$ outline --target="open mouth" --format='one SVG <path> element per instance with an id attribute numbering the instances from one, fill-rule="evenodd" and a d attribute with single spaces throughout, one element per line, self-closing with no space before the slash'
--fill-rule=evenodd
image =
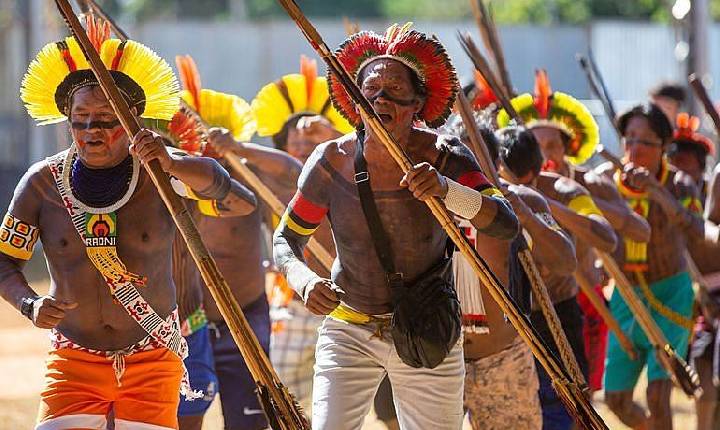
<path id="1" fill-rule="evenodd" d="M 85 146 L 92 147 L 99 147 L 103 145 L 105 143 L 101 140 L 88 140 L 84 141 Z"/>
<path id="2" fill-rule="evenodd" d="M 392 117 L 391 115 L 384 113 L 379 113 L 378 115 L 381 120 L 383 123 L 387 123 L 391 122 L 393 118 Z"/>

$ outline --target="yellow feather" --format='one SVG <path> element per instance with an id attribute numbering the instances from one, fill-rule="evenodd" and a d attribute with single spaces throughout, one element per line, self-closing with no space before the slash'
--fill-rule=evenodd
<path id="1" fill-rule="evenodd" d="M 293 113 L 275 83 L 271 83 L 266 85 L 260 90 L 251 104 L 252 113 L 257 125 L 257 132 L 259 136 L 271 136 L 279 132 L 282 128 L 288 117 Z"/>
<path id="2" fill-rule="evenodd" d="M 202 89 L 200 95 L 200 100 L 201 110 L 199 113 L 202 118 L 209 126 L 216 127 L 222 127 L 228 129 L 235 139 L 241 141 L 247 141 L 251 138 L 255 131 L 256 125 L 250 107 L 246 101 L 237 96 L 206 89 Z"/>
<path id="3" fill-rule="evenodd" d="M 286 84 L 288 96 L 292 102 L 294 113 L 306 111 L 308 106 L 307 91 L 305 76 L 298 74 L 291 74 L 283 76 L 282 80 Z"/>
<path id="4" fill-rule="evenodd" d="M 54 89 L 62 82 L 69 72 L 69 70 L 55 42 L 45 46 L 31 63 L 21 83 L 20 95 L 30 115 L 39 121 L 39 125 L 56 123 L 66 119 L 65 115 L 59 111 L 54 98 L 55 93 Z"/>

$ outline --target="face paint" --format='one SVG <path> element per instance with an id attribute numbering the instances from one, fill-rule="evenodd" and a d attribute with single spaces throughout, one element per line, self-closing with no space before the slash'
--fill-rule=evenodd
<path id="1" fill-rule="evenodd" d="M 71 123 L 71 127 L 76 130 L 88 130 L 92 129 L 111 130 L 115 128 L 120 125 L 120 120 L 114 120 L 112 121 L 91 121 L 87 123 L 74 121 Z"/>
<path id="2" fill-rule="evenodd" d="M 122 128 L 118 128 L 118 129 L 114 131 L 110 137 L 110 142 L 111 146 L 113 144 L 125 134 L 125 130 Z"/>
<path id="3" fill-rule="evenodd" d="M 412 105 L 415 101 L 415 99 L 404 100 L 398 99 L 390 95 L 383 89 L 376 95 L 367 99 L 373 104 L 378 98 L 382 97 L 385 99 L 401 106 L 408 106 Z"/>

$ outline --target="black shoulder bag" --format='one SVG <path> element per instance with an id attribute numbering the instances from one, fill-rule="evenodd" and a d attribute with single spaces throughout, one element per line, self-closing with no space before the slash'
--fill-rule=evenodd
<path id="1" fill-rule="evenodd" d="M 434 368 L 442 362 L 458 341 L 461 333 L 461 314 L 459 301 L 454 286 L 452 267 L 452 250 L 448 247 L 446 254 L 440 262 L 411 282 L 405 282 L 403 274 L 396 271 L 390 242 L 379 216 L 370 184 L 364 152 L 364 132 L 360 131 L 357 136 L 358 142 L 354 161 L 355 179 L 363 212 L 371 235 L 375 250 L 386 275 L 386 282 L 390 289 L 394 309 L 391 324 L 391 333 L 396 350 L 403 363 L 416 368 Z"/>

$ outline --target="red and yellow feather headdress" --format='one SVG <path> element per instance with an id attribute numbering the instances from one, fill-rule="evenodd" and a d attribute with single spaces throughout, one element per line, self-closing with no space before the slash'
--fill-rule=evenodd
<path id="1" fill-rule="evenodd" d="M 131 108 L 135 108 L 140 117 L 170 120 L 178 107 L 178 84 L 170 66 L 152 50 L 138 42 L 109 39 L 109 28 L 107 24 L 88 19 L 87 30 L 89 37 Z M 68 37 L 61 41 L 48 44 L 42 49 L 31 63 L 21 83 L 20 94 L 29 114 L 42 125 L 60 122 L 67 119 L 72 95 L 79 89 L 86 86 L 99 85 L 74 37 Z"/>
<path id="2" fill-rule="evenodd" d="M 700 125 L 700 119 L 685 112 L 682 112 L 678 114 L 676 121 L 676 129 L 674 133 L 673 140 L 675 142 L 682 141 L 697 145 L 705 149 L 707 153 L 714 156 L 715 152 L 715 148 L 713 142 L 705 136 L 697 132 Z"/>
<path id="3" fill-rule="evenodd" d="M 528 127 L 552 127 L 558 129 L 569 137 L 570 141 L 566 151 L 566 159 L 573 164 L 579 165 L 587 161 L 594 153 L 599 141 L 599 128 L 591 113 L 580 101 L 569 95 L 558 91 L 552 91 L 547 74 L 543 69 L 536 71 L 536 77 L 534 94 L 526 93 L 511 100 L 512 105 Z M 510 125 L 510 117 L 503 108 L 497 115 L 497 123 L 500 128 Z"/>
<path id="4" fill-rule="evenodd" d="M 389 58 L 400 62 L 412 70 L 427 89 L 427 100 L 418 115 L 429 127 L 440 127 L 450 114 L 458 88 L 458 82 L 455 70 L 443 45 L 438 41 L 423 33 L 410 29 L 411 22 L 401 27 L 396 24 L 390 27 L 384 35 L 366 31 L 355 34 L 342 43 L 336 52 L 337 57 L 352 77 L 356 78 L 362 69 L 370 62 L 379 58 Z M 352 100 L 342 85 L 331 74 L 329 78 L 333 103 L 342 114 L 355 126 L 360 126 L 361 119 L 355 108 Z"/>
<path id="5" fill-rule="evenodd" d="M 235 139 L 239 141 L 248 141 L 256 131 L 256 124 L 249 105 L 245 100 L 237 96 L 202 88 L 200 76 L 196 65 L 191 56 L 176 56 L 176 63 L 183 88 L 181 96 L 186 103 L 199 114 L 203 122 L 210 127 L 220 127 L 228 129 Z"/>
<path id="6" fill-rule="evenodd" d="M 331 102 L 326 78 L 317 76 L 317 62 L 302 55 L 300 61 L 300 74 L 289 74 L 274 82 L 266 85 L 260 90 L 251 104 L 253 115 L 257 123 L 257 131 L 259 136 L 272 136 L 280 132 L 285 124 L 292 115 L 305 112 L 323 116 L 332 124 L 335 129 L 344 134 L 350 132 L 353 128 L 333 107 Z"/>

